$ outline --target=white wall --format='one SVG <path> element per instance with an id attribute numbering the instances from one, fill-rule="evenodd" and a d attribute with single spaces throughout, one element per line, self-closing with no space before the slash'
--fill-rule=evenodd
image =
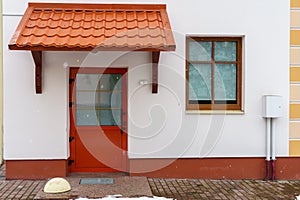
<path id="1" fill-rule="evenodd" d="M 0 135 L 0 165 L 2 164 L 3 160 L 3 79 L 1 79 L 0 84 L 0 98 L 0 128 L 1 126 Z M 1 60 L 0 65 L 0 77 L 3 77 L 3 55 L 2 34 L 2 1 L 0 1 L 0 14 L 1 12 L 0 21 L 0 27 L 1 25 L 0 32 L 0 39 L 1 37 L 0 46 L 0 56 Z"/>
<path id="2" fill-rule="evenodd" d="M 4 28 L 5 32 L 4 37 L 4 114 L 4 153 L 5 159 L 17 158 L 15 159 L 45 158 L 49 157 L 57 159 L 66 158 L 67 153 L 66 138 L 66 109 L 67 105 L 66 86 L 67 77 L 66 70 L 52 62 L 45 53 L 43 64 L 43 95 L 35 94 L 34 75 L 34 65 L 30 51 L 8 51 L 7 48 L 8 41 L 15 28 L 19 18 L 4 16 Z"/>
<path id="3" fill-rule="evenodd" d="M 4 20 L 4 130 L 5 159 L 39 159 L 68 158 L 68 98 L 67 89 L 68 70 L 62 66 L 65 61 L 71 66 L 103 67 L 110 63 L 117 67 L 129 67 L 128 101 L 129 105 L 129 157 L 134 158 L 159 157 L 165 158 L 188 157 L 252 157 L 265 155 L 265 120 L 261 117 L 262 103 L 262 96 L 266 94 L 275 94 L 282 95 L 284 100 L 284 116 L 276 121 L 277 141 L 277 153 L 281 156 L 288 156 L 288 142 L 289 52 L 289 5 L 287 1 L 257 0 L 212 0 L 208 1 L 200 0 L 180 1 L 166 0 L 154 1 L 140 0 L 139 3 L 166 3 L 177 46 L 176 52 L 165 52 L 161 54 L 159 73 L 159 94 L 151 94 L 151 86 L 142 86 L 138 84 L 139 80 L 146 80 L 151 81 L 151 69 L 149 65 L 149 53 L 131 53 L 121 56 L 124 52 L 100 52 L 96 54 L 80 52 L 44 52 L 43 94 L 36 95 L 34 89 L 34 66 L 30 53 L 23 51 L 8 51 L 7 46 L 20 18 L 9 14 L 23 14 L 28 1 L 12 0 L 3 0 Z M 186 114 L 185 109 L 185 34 L 218 35 L 244 35 L 244 41 L 244 82 L 243 86 L 244 114 Z M 120 1 L 114 2 L 130 3 L 135 1 Z M 103 0 L 102 3 L 112 3 L 111 1 Z M 84 2 L 99 3 L 97 0 Z M 81 2 L 77 0 L 63 2 Z M 38 2 L 53 2 L 43 0 Z"/>

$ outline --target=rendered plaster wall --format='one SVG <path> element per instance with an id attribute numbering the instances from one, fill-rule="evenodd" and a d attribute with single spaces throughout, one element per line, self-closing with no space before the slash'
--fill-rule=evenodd
<path id="1" fill-rule="evenodd" d="M 139 86 L 139 80 L 147 80 L 151 83 L 151 73 L 149 53 L 107 52 L 90 53 L 76 52 L 44 52 L 43 85 L 43 94 L 37 95 L 34 90 L 34 67 L 30 52 L 22 51 L 9 51 L 7 45 L 21 17 L 27 5 L 27 1 L 13 0 L 4 0 L 4 120 L 5 159 L 65 159 L 69 157 L 68 128 L 68 68 L 64 68 L 64 62 L 70 66 L 93 67 L 129 67 L 128 82 L 128 127 L 129 157 L 133 158 L 224 157 L 263 157 L 265 153 L 265 137 L 266 123 L 262 116 L 262 96 L 268 94 L 275 94 L 283 96 L 283 116 L 276 120 L 276 151 L 279 156 L 288 156 L 289 142 L 289 30 L 289 3 L 285 1 L 259 0 L 246 1 L 234 0 L 215 0 L 211 1 L 197 0 L 184 1 L 162 0 L 151 1 L 141 0 L 136 3 L 167 3 L 167 9 L 177 45 L 176 52 L 165 52 L 161 54 L 159 70 L 159 94 L 152 94 L 150 86 Z M 185 38 L 187 34 L 200 35 L 231 36 L 243 36 L 243 112 L 237 114 L 229 113 L 223 114 L 199 113 L 195 114 L 187 113 L 185 109 Z M 113 1 L 103 0 L 102 3 L 135 3 L 135 1 Z M 84 1 L 84 3 L 99 3 L 99 1 Z M 83 3 L 75 0 L 63 2 Z M 53 2 L 49 0 L 45 1 L 39 0 L 39 2 Z"/>

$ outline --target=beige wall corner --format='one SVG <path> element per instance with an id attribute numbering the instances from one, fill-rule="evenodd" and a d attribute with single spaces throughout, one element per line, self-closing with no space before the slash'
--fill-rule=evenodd
<path id="1" fill-rule="evenodd" d="M 299 132 L 300 128 L 300 111 L 299 113 L 300 105 L 299 103 L 300 99 L 299 91 L 300 93 L 300 66 L 299 68 L 300 61 L 299 56 L 300 58 L 300 42 L 299 38 L 300 30 L 299 32 L 300 24 L 300 19 L 299 21 L 300 14 L 299 10 L 300 4 L 300 0 L 291 0 L 290 3 L 290 112 L 289 135 L 289 153 L 290 157 L 299 157 L 300 155 L 299 146 L 300 148 L 300 142 L 299 138 L 300 136 Z"/>

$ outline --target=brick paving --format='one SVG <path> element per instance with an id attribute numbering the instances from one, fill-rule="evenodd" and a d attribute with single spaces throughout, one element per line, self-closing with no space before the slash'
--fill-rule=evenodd
<path id="1" fill-rule="evenodd" d="M 252 199 L 259 200 L 263 199 L 268 200 L 288 199 L 295 200 L 296 196 L 300 195 L 300 181 L 274 181 L 252 180 L 215 180 L 193 179 L 173 179 L 147 178 L 152 191 L 153 195 L 158 196 L 177 199 L 178 200 L 184 199 L 191 200 L 193 199 L 198 200 L 204 199 L 211 200 L 215 199 L 226 200 L 232 200 L 243 199 L 248 200 Z M 0 200 L 5 199 L 35 199 L 38 192 L 42 189 L 46 182 L 46 180 L 5 180 L 5 167 L 4 165 L 0 167 Z"/>
<path id="2" fill-rule="evenodd" d="M 209 200 L 214 199 L 230 200 L 243 199 L 247 200 L 258 199 L 256 200 L 264 199 L 269 200 L 274 199 L 288 199 L 295 200 L 300 193 L 300 181 L 274 181 L 252 180 L 214 180 L 192 179 L 167 179 L 149 178 L 148 181 L 152 190 L 154 196 L 161 196 L 170 198 L 181 199 L 205 199 Z"/>
<path id="3" fill-rule="evenodd" d="M 33 199 L 36 195 L 43 187 L 46 182 L 45 180 L 6 180 L 5 177 L 5 165 L 0 166 L 0 198 L 1 200 L 8 199 Z"/>

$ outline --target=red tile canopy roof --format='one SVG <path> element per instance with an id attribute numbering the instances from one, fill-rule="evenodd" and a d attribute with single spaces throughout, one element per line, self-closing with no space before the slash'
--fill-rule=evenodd
<path id="1" fill-rule="evenodd" d="M 99 50 L 109 50 L 128 51 L 132 50 L 149 51 L 175 51 L 175 43 L 167 14 L 165 5 L 141 4 L 76 4 L 54 3 L 29 3 L 28 7 L 15 32 L 9 45 L 10 50 L 24 50 L 41 51 L 45 50 L 66 51 L 72 50 L 83 51 L 90 51 L 96 48 Z"/>

